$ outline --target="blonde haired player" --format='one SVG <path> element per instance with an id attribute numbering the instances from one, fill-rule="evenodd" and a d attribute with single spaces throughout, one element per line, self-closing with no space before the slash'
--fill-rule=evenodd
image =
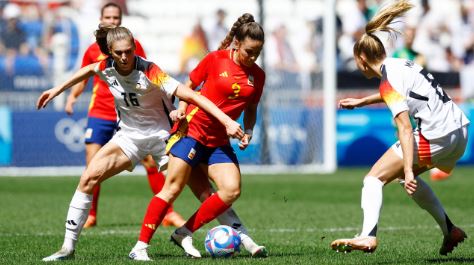
<path id="1" fill-rule="evenodd" d="M 70 87 L 96 74 L 102 79 L 106 81 L 113 95 L 119 118 L 119 130 L 107 144 L 97 152 L 90 162 L 80 178 L 79 184 L 70 204 L 66 221 L 66 230 L 63 245 L 59 251 L 43 259 L 43 261 L 55 261 L 73 258 L 77 241 L 87 217 L 91 205 L 93 189 L 101 182 L 125 170 L 130 170 L 147 155 L 151 154 L 160 166 L 164 166 L 168 161 L 165 151 L 165 141 L 168 137 L 170 126 L 165 108 L 170 104 L 173 94 L 183 100 L 196 104 L 215 118 L 223 125 L 228 136 L 238 138 L 243 138 L 243 132 L 239 124 L 224 113 L 210 101 L 177 81 L 165 73 L 155 64 L 135 55 L 135 44 L 134 39 L 130 31 L 124 27 L 106 26 L 101 25 L 96 32 L 96 39 L 103 53 L 110 56 L 99 62 L 83 67 L 68 80 L 61 85 L 43 92 L 37 100 L 37 109 L 44 108 L 55 97 Z M 173 170 L 171 164 L 168 170 Z"/>
<path id="2" fill-rule="evenodd" d="M 406 191 L 419 206 L 428 211 L 438 224 L 444 236 L 439 253 L 445 256 L 467 237 L 464 231 L 451 222 L 441 204 L 429 186 L 418 175 L 434 167 L 449 173 L 454 168 L 457 161 L 463 154 L 466 147 L 469 121 L 459 108 L 442 89 L 432 75 L 420 66 L 406 59 L 387 58 L 383 44 L 375 34 L 378 31 L 397 33 L 390 26 L 391 22 L 411 9 L 412 5 L 406 0 L 400 0 L 383 9 L 366 25 L 365 32 L 354 46 L 354 57 L 358 68 L 366 78 L 381 78 L 379 93 L 361 99 L 347 98 L 338 102 L 341 108 L 351 109 L 371 104 L 384 102 L 390 109 L 399 132 L 399 139 L 373 166 L 365 177 L 361 200 L 364 218 L 362 232 L 355 238 L 334 240 L 330 245 L 334 250 L 343 251 L 359 250 L 372 253 L 377 247 L 377 225 L 382 204 L 382 194 L 383 186 L 396 179 L 400 179 Z M 416 122 L 416 128 L 411 128 L 410 115 Z"/>

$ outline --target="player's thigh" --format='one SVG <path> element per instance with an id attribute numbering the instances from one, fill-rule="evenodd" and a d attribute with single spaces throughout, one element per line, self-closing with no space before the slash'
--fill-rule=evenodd
<path id="1" fill-rule="evenodd" d="M 86 154 L 86 164 L 87 166 L 98 151 L 99 151 L 102 146 L 102 145 L 95 143 L 86 143 L 86 148 L 85 146 Z"/>
<path id="2" fill-rule="evenodd" d="M 239 167 L 234 163 L 215 163 L 217 164 L 212 164 L 208 166 L 209 177 L 214 181 L 216 185 L 218 190 L 233 192 L 240 192 L 241 182 L 241 176 Z"/>
<path id="3" fill-rule="evenodd" d="M 129 159 L 118 145 L 112 142 L 110 142 L 100 149 L 91 161 L 87 167 L 81 178 L 81 182 L 88 182 L 92 180 L 94 181 L 101 182 L 110 177 L 115 175 L 132 166 L 131 160 Z"/>
<path id="4" fill-rule="evenodd" d="M 398 155 L 393 148 L 389 148 L 378 160 L 372 167 L 367 176 L 371 176 L 376 177 L 386 184 L 398 178 L 404 178 L 404 165 L 403 158 Z M 427 170 L 428 168 L 424 166 L 419 166 L 415 164 L 411 167 L 415 176 L 420 174 Z"/>
<path id="5" fill-rule="evenodd" d="M 205 199 L 210 196 L 210 195 L 213 191 L 211 185 L 209 181 L 207 170 L 207 165 L 205 166 L 197 165 L 199 166 L 194 167 L 192 171 L 188 181 L 188 185 L 192 191 L 195 196 L 201 201 Z"/>

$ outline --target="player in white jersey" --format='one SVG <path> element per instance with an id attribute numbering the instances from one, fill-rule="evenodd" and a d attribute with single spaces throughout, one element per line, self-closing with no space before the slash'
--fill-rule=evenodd
<path id="1" fill-rule="evenodd" d="M 113 95 L 120 120 L 119 125 L 120 129 L 107 144 L 102 147 L 92 159 L 80 178 L 79 184 L 70 204 L 67 216 L 65 238 L 61 250 L 43 259 L 43 261 L 54 261 L 74 258 L 75 246 L 88 214 L 92 199 L 92 193 L 95 186 L 99 183 L 125 170 L 131 170 L 137 162 L 143 159 L 146 155 L 151 154 L 160 166 L 164 166 L 167 159 L 165 155 L 165 140 L 168 136 L 169 124 L 165 106 L 170 104 L 170 97 L 175 96 L 185 101 L 194 103 L 213 116 L 224 125 L 229 136 L 239 139 L 244 135 L 240 125 L 224 113 L 205 97 L 184 86 L 162 71 L 158 66 L 139 57 L 135 56 L 135 43 L 132 35 L 129 30 L 123 27 L 116 27 L 103 25 L 96 32 L 96 38 L 102 52 L 111 58 L 83 67 L 68 80 L 61 85 L 43 92 L 37 100 L 37 109 L 44 108 L 55 97 L 70 87 L 96 74 L 108 83 Z"/>
<path id="2" fill-rule="evenodd" d="M 347 252 L 353 250 L 360 250 L 366 252 L 374 252 L 377 246 L 376 232 L 382 201 L 382 190 L 384 185 L 398 179 L 412 199 L 422 208 L 428 211 L 436 221 L 441 229 L 444 237 L 439 253 L 445 256 L 467 237 L 464 231 L 454 225 L 448 217 L 440 202 L 431 189 L 418 175 L 432 168 L 436 167 L 449 173 L 463 154 L 466 147 L 469 121 L 464 114 L 442 89 L 433 77 L 426 70 L 410 61 L 401 59 L 387 58 L 383 44 L 374 33 L 378 31 L 393 33 L 394 30 L 389 26 L 392 20 L 402 15 L 413 7 L 408 0 L 401 0 L 393 3 L 379 12 L 366 26 L 366 31 L 354 45 L 354 56 L 357 66 L 366 78 L 381 78 L 379 93 L 360 99 L 349 98 L 339 101 L 340 107 L 350 109 L 376 103 L 385 103 L 391 111 L 399 133 L 399 140 L 381 156 L 365 177 L 361 198 L 364 219 L 362 231 L 356 238 L 334 240 L 331 244 L 333 250 Z M 416 120 L 416 128 L 412 128 L 410 116 Z"/>

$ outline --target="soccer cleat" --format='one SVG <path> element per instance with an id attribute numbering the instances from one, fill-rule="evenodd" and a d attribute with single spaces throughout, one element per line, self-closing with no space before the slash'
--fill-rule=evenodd
<path id="1" fill-rule="evenodd" d="M 183 226 L 186 222 L 180 214 L 174 211 L 170 211 L 172 212 L 167 213 L 164 218 L 162 222 L 162 224 L 164 227 L 168 227 L 173 226 L 178 228 Z"/>
<path id="2" fill-rule="evenodd" d="M 83 227 L 84 228 L 91 228 L 96 226 L 97 225 L 97 221 L 95 216 L 91 215 L 89 215 Z"/>
<path id="3" fill-rule="evenodd" d="M 252 257 L 255 258 L 266 258 L 268 257 L 268 253 L 265 247 L 266 246 L 258 246 L 252 250 L 251 253 Z"/>
<path id="4" fill-rule="evenodd" d="M 450 177 L 450 174 L 448 173 L 446 173 L 436 168 L 434 168 L 430 170 L 430 177 L 432 181 L 440 181 L 445 180 Z"/>
<path id="5" fill-rule="evenodd" d="M 187 256 L 189 256 L 193 258 L 201 258 L 201 255 L 199 251 L 193 246 L 192 241 L 192 236 L 186 233 L 181 233 L 177 230 L 180 230 L 178 229 L 174 231 L 174 232 L 169 239 L 184 250 Z"/>
<path id="6" fill-rule="evenodd" d="M 142 248 L 138 249 L 139 248 L 133 248 L 129 254 L 128 256 L 131 260 L 140 261 L 152 261 L 152 259 L 150 259 L 147 253 L 147 249 L 146 248 Z"/>
<path id="7" fill-rule="evenodd" d="M 466 233 L 461 229 L 457 227 L 454 226 L 448 235 L 444 236 L 444 237 L 441 248 L 440 247 L 439 253 L 442 255 L 447 255 L 447 254 L 452 252 L 453 250 L 458 244 L 463 242 L 467 237 Z"/>
<path id="8" fill-rule="evenodd" d="M 64 249 L 66 248 L 61 248 L 60 250 L 53 254 L 49 256 L 42 259 L 42 261 L 48 262 L 51 261 L 57 261 L 74 259 L 74 250 Z"/>
<path id="9" fill-rule="evenodd" d="M 241 238 L 241 242 L 245 249 L 250 253 L 252 257 L 257 258 L 264 258 L 268 257 L 268 253 L 265 247 L 266 246 L 261 246 L 256 244 L 249 236 L 239 231 L 239 234 Z"/>
<path id="10" fill-rule="evenodd" d="M 345 253 L 350 252 L 353 250 L 359 250 L 367 253 L 371 253 L 375 251 L 377 247 L 377 242 L 376 237 L 370 236 L 361 236 L 350 239 L 340 239 L 336 240 L 331 243 L 331 248 L 337 252 L 343 252 Z"/>

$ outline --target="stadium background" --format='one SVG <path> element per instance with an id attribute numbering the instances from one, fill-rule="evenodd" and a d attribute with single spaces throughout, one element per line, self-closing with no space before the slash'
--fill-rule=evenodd
<path id="1" fill-rule="evenodd" d="M 238 153 L 242 164 L 301 165 L 324 163 L 325 158 L 323 148 L 327 135 L 322 131 L 325 103 L 336 108 L 336 102 L 324 102 L 323 89 L 324 59 L 323 17 L 328 7 L 324 0 L 243 0 L 237 1 L 201 0 L 197 1 L 175 0 L 126 0 L 116 2 L 122 5 L 125 13 L 122 25 L 129 28 L 144 47 L 148 58 L 179 80 L 185 81 L 187 73 L 203 55 L 203 49 L 212 50 L 217 35 L 216 24 L 219 9 L 224 17 L 224 26 L 229 28 L 239 15 L 249 11 L 263 24 L 266 32 L 266 46 L 259 62 L 267 71 L 267 82 L 253 141 L 247 151 Z M 101 5 L 108 1 L 4 1 L 0 2 L 0 32 L 2 37 L 0 47 L 0 171 L 0 175 L 13 174 L 28 174 L 28 167 L 76 166 L 82 170 L 84 163 L 83 131 L 86 124 L 86 113 L 91 94 L 90 89 L 80 97 L 73 116 L 67 116 L 63 110 L 66 94 L 56 99 L 46 111 L 37 112 L 33 107 L 40 92 L 62 81 L 78 68 L 85 48 L 93 41 L 93 32 L 98 23 Z M 470 88 L 464 73 L 472 73 L 472 57 L 474 10 L 473 1 L 450 0 L 446 1 L 426 1 L 432 8 L 427 12 L 423 12 L 423 0 L 415 0 L 417 7 L 407 16 L 406 25 L 418 25 L 419 40 L 417 51 L 425 56 L 427 69 L 432 72 L 457 103 L 474 119 L 474 109 L 470 103 Z M 351 111 L 338 110 L 333 122 L 338 166 L 369 165 L 395 141 L 395 133 L 389 111 L 381 105 L 370 108 Z M 376 91 L 377 81 L 364 79 L 355 69 L 347 51 L 364 20 L 382 5 L 381 1 L 340 0 L 327 2 L 334 4 L 337 51 L 334 58 L 336 84 L 334 88 L 336 98 L 367 95 Z M 404 45 L 404 36 L 386 43 L 390 54 Z M 430 25 L 428 30 L 436 32 L 435 38 L 431 35 L 429 45 L 423 42 L 422 28 L 425 23 Z M 472 141 L 460 163 L 474 164 L 473 145 Z M 428 23 L 432 17 L 447 19 Z M 207 42 L 203 45 L 201 36 L 207 37 Z M 13 33 L 8 31 L 10 27 L 16 28 Z M 470 46 L 463 44 L 471 40 Z"/>

